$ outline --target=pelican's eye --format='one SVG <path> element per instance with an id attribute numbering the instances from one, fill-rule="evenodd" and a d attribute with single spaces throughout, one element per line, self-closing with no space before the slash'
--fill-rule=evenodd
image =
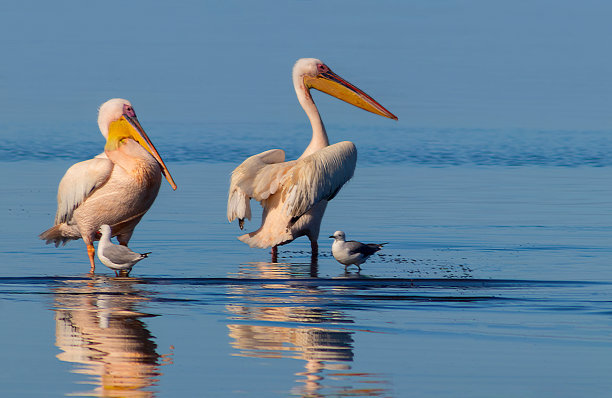
<path id="1" fill-rule="evenodd" d="M 123 111 L 124 114 L 130 117 L 136 117 L 135 112 L 132 106 L 127 104 L 124 104 Z"/>
<path id="2" fill-rule="evenodd" d="M 326 73 L 330 71 L 329 67 L 324 64 L 317 64 L 317 69 L 318 73 Z"/>

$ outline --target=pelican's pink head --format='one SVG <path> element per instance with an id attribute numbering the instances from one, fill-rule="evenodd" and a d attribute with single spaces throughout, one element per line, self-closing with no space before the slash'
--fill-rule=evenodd
<path id="1" fill-rule="evenodd" d="M 309 89 L 313 88 L 326 93 L 353 105 L 373 113 L 396 120 L 398 118 L 386 109 L 371 97 L 361 90 L 336 74 L 325 64 L 321 60 L 313 58 L 302 58 L 295 63 L 293 70 L 293 79 L 295 88 L 299 99 L 301 91 L 305 92 L 307 98 L 310 98 Z"/>
<path id="2" fill-rule="evenodd" d="M 131 103 L 126 99 L 115 98 L 108 101 L 101 105 L 98 116 L 98 123 L 101 132 L 107 140 L 105 151 L 112 151 L 118 149 L 122 140 L 127 138 L 132 139 L 137 142 L 155 158 L 160 165 L 164 176 L 175 191 L 177 187 L 160 155 L 140 124 Z"/>
<path id="3" fill-rule="evenodd" d="M 137 117 L 132 106 L 131 102 L 125 99 L 115 98 L 107 101 L 100 106 L 98 113 L 98 125 L 101 132 L 105 139 L 108 139 L 108 130 L 110 123 L 119 120 L 126 112 L 129 112 L 131 117 Z"/>

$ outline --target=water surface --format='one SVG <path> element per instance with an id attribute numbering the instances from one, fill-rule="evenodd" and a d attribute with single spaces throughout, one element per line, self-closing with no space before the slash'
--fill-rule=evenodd
<path id="1" fill-rule="evenodd" d="M 605 167 L 490 167 L 460 166 L 431 168 L 413 164 L 365 165 L 329 206 L 320 237 L 322 252 L 316 267 L 311 264 L 307 240 L 299 240 L 281 249 L 278 263 L 270 263 L 268 251 L 250 249 L 235 239 L 239 229 L 223 219 L 226 192 L 220 189 L 233 165 L 226 163 L 177 163 L 171 168 L 182 190 L 175 192 L 164 186 L 156 203 L 139 226 L 130 246 L 153 254 L 135 267 L 131 278 L 117 278 L 99 264 L 98 277 L 87 277 L 87 256 L 81 241 L 57 249 L 37 240 L 36 234 L 53 220 L 53 185 L 46 182 L 47 174 L 60 175 L 67 162 L 29 161 L 5 163 L 19 174 L 7 181 L 12 193 L 2 198 L 6 226 L 12 231 L 3 241 L 1 287 L 0 302 L 10 326 L 3 329 L 3 351 L 12 364 L 3 383 L 13 393 L 31 397 L 44 390 L 59 395 L 137 396 L 187 394 L 204 387 L 214 396 L 399 396 L 454 396 L 458 390 L 468 396 L 581 396 L 585 391 L 594 396 L 606 396 L 609 386 L 612 301 L 612 278 L 609 270 L 610 242 L 609 170 Z M 346 272 L 330 255 L 326 234 L 340 228 L 361 241 L 389 241 L 385 249 L 366 264 L 362 273 Z"/>
<path id="2" fill-rule="evenodd" d="M 5 395 L 28 397 L 55 396 L 156 397 L 194 396 L 301 397 L 607 397 L 612 389 L 612 295 L 611 80 L 609 71 L 610 5 L 602 1 L 572 2 L 408 1 L 316 1 L 256 3 L 212 2 L 150 3 L 145 1 L 89 3 L 14 2 L 0 5 L 0 41 L 5 61 L 0 69 L 0 167 L 4 171 L 0 199 L 0 353 L 0 383 Z M 224 219 L 229 173 L 247 156 L 276 147 L 297 158 L 308 142 L 310 129 L 290 84 L 290 68 L 299 57 L 317 57 L 400 117 L 397 123 L 356 109 L 318 92 L 313 94 L 332 141 L 352 140 L 360 156 L 354 177 L 329 205 L 321 227 L 319 262 L 311 263 L 308 241 L 302 238 L 280 250 L 279 263 L 271 263 L 268 251 L 251 249 L 234 238 L 241 232 Z M 135 250 L 154 252 L 126 278 L 117 278 L 100 264 L 93 278 L 81 240 L 60 248 L 45 245 L 36 236 L 53 223 L 57 184 L 69 165 L 100 153 L 104 144 L 95 124 L 97 106 L 112 96 L 131 99 L 142 124 L 167 163 L 179 187 L 175 193 L 164 183 L 156 202 L 139 225 L 129 245 Z M 331 256 L 329 235 L 340 228 L 353 240 L 390 243 L 358 272 L 345 270 Z M 255 215 L 247 230 L 257 229 L 260 209 L 254 204 Z"/>

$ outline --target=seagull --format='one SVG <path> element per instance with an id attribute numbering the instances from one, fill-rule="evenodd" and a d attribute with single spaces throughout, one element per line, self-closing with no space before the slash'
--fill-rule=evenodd
<path id="1" fill-rule="evenodd" d="M 361 270 L 360 265 L 366 261 L 369 257 L 381 249 L 387 242 L 378 244 L 372 243 L 366 244 L 355 241 L 345 241 L 345 233 L 342 231 L 337 231 L 332 235 L 328 237 L 336 239 L 332 245 L 332 253 L 335 259 L 342 264 L 345 265 L 345 270 L 349 265 L 354 264 Z"/>
<path id="2" fill-rule="evenodd" d="M 137 253 L 122 245 L 113 244 L 111 241 L 111 227 L 105 224 L 100 227 L 101 237 L 98 245 L 97 256 L 104 265 L 115 271 L 116 276 L 128 276 L 133 266 L 141 260 L 148 257 L 151 252 L 143 253 Z"/>

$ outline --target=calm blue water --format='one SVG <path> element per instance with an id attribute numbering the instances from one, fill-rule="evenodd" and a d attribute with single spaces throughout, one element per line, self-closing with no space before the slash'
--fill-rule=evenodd
<path id="1" fill-rule="evenodd" d="M 612 166 L 612 135 L 609 130 L 595 131 L 525 130 L 521 129 L 444 129 L 398 126 L 391 122 L 383 124 L 375 127 L 328 125 L 333 142 L 352 140 L 358 145 L 360 163 L 364 165 L 381 164 L 398 164 L 432 166 L 526 166 L 607 167 Z M 299 124 L 277 123 L 269 126 L 264 124 L 245 125 L 239 124 L 200 124 L 176 125 L 167 123 L 157 125 L 150 129 L 150 136 L 155 131 L 155 145 L 164 148 L 164 160 L 171 162 L 233 162 L 264 151 L 274 146 L 285 149 L 287 158 L 298 158 L 309 141 L 310 128 L 305 120 Z M 66 131 L 31 132 L 34 141 L 24 141 L 19 137 L 9 138 L 0 143 L 0 158 L 6 161 L 37 160 L 47 161 L 61 159 L 76 161 L 97 155 L 103 146 L 103 137 L 90 126 L 82 125 Z M 91 130 L 90 136 L 76 142 L 72 139 L 81 132 Z M 177 135 L 185 142 L 177 142 Z"/>
<path id="2" fill-rule="evenodd" d="M 542 0 L 521 4 L 482 1 L 400 2 L 271 2 L 267 3 L 187 2 L 154 5 L 147 2 L 61 3 L 25 2 L 0 5 L 0 40 L 5 61 L 0 69 L 0 166 L 4 171 L 0 199 L 0 354 L 0 382 L 4 394 L 22 397 L 59 396 L 150 397 L 194 396 L 303 397 L 492 397 L 608 397 L 612 367 L 612 184 L 612 80 L 609 73 L 610 5 L 605 2 L 562 3 Z M 229 173 L 246 156 L 276 147 L 286 149 L 288 159 L 298 156 L 309 141 L 310 129 L 290 84 L 290 70 L 297 57 L 317 56 L 399 116 L 398 123 L 353 108 L 321 93 L 314 94 L 332 142 L 352 140 L 360 152 L 355 176 L 329 205 L 321 229 L 319 262 L 311 264 L 307 239 L 280 248 L 279 263 L 271 263 L 268 251 L 252 249 L 236 240 L 238 227 L 225 221 L 225 207 Z M 165 183 L 155 203 L 139 225 L 129 246 L 153 254 L 135 267 L 131 278 L 116 278 L 100 264 L 95 277 L 88 277 L 88 260 L 81 240 L 60 248 L 45 245 L 36 236 L 53 222 L 57 184 L 68 166 L 101 152 L 104 143 L 95 123 L 97 105 L 114 96 L 128 97 L 179 186 L 175 193 Z M 331 256 L 329 234 L 343 228 L 350 239 L 390 243 L 358 273 L 345 271 Z M 248 231 L 258 226 L 257 204 Z"/>
<path id="3" fill-rule="evenodd" d="M 432 167 L 400 164 L 364 165 L 329 207 L 322 229 L 320 258 L 316 267 L 310 265 L 307 240 L 299 240 L 281 249 L 278 264 L 269 263 L 268 251 L 250 249 L 235 239 L 239 229 L 224 219 L 225 185 L 231 163 L 181 162 L 171 165 L 181 191 L 162 188 L 157 201 L 137 230 L 130 247 L 154 253 L 133 270 L 133 279 L 115 279 L 110 271 L 99 265 L 97 278 L 87 278 L 88 263 L 82 241 L 60 248 L 43 245 L 35 235 L 52 220 L 55 183 L 48 183 L 66 167 L 66 161 L 20 161 L 2 164 L 18 172 L 6 181 L 10 191 L 0 202 L 5 214 L 2 227 L 9 229 L 1 248 L 0 305 L 8 326 L 2 329 L 3 354 L 13 366 L 5 368 L 3 386 L 15 395 L 29 396 L 74 394 L 104 396 L 170 396 L 204 390 L 216 396 L 435 396 L 524 396 L 607 396 L 609 387 L 612 305 L 610 184 L 608 167 Z M 330 256 L 327 235 L 340 227 L 356 239 L 389 242 L 384 251 L 366 264 L 361 274 L 347 273 Z"/>

